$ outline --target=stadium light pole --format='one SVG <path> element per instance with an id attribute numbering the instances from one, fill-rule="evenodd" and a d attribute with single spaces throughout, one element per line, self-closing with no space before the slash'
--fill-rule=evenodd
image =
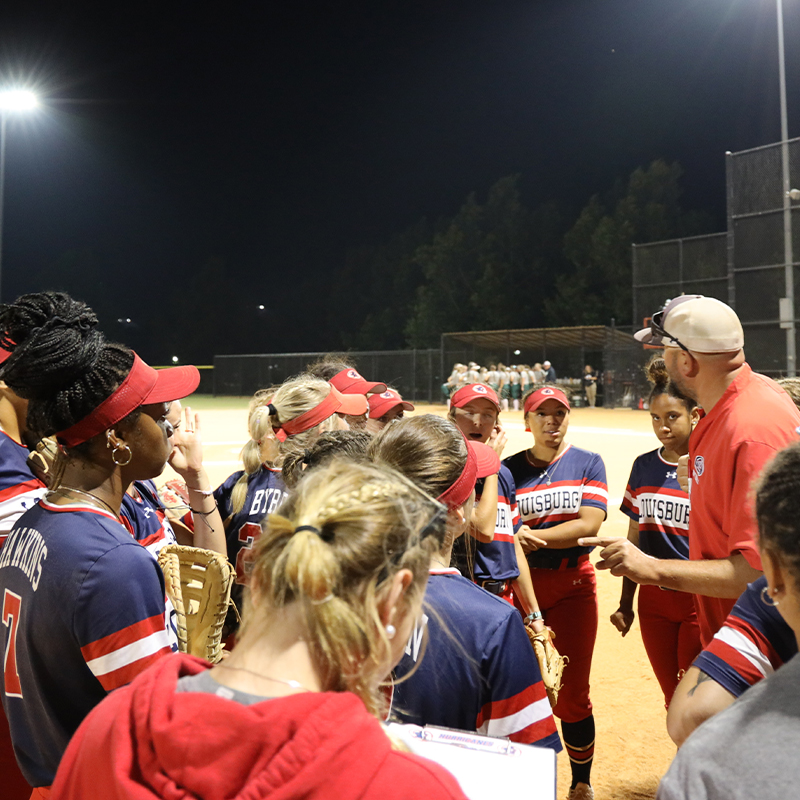
<path id="1" fill-rule="evenodd" d="M 789 161 L 788 126 L 785 63 L 784 30 L 782 0 L 776 0 L 778 37 L 781 131 L 781 151 L 784 247 L 785 281 L 785 297 L 781 305 L 780 313 L 781 327 L 786 329 L 786 371 L 788 377 L 794 377 L 796 373 L 796 337 L 794 287 L 794 264 L 792 240 L 791 191 Z"/>
<path id="2" fill-rule="evenodd" d="M 5 168 L 5 147 L 7 122 L 9 115 L 22 112 L 30 111 L 38 107 L 39 101 L 35 94 L 31 91 L 19 89 L 0 90 L 0 298 L 2 289 L 2 269 L 4 190 Z"/>

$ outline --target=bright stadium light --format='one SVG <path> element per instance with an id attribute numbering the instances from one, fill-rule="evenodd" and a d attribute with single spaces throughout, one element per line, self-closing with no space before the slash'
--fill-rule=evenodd
<path id="1" fill-rule="evenodd" d="M 179 360 L 178 356 L 173 356 L 172 358 L 172 362 L 175 363 L 177 363 Z"/>
<path id="2" fill-rule="evenodd" d="M 35 109 L 39 106 L 39 99 L 32 91 L 17 89 L 8 90 L 0 91 L 0 110 L 5 111 L 29 111 Z"/>
<path id="3" fill-rule="evenodd" d="M 10 115 L 33 110 L 39 106 L 39 101 L 36 95 L 29 90 L 15 89 L 0 90 L 0 278 L 2 274 L 2 247 L 4 176 L 5 170 L 5 144 L 7 120 Z"/>

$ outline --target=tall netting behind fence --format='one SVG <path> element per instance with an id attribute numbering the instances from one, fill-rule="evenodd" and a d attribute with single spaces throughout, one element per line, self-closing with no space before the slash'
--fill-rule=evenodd
<path id="1" fill-rule="evenodd" d="M 437 349 L 402 351 L 361 351 L 347 353 L 347 360 L 355 366 L 366 379 L 384 382 L 398 390 L 404 398 L 419 402 L 439 402 L 441 382 L 446 379 L 441 376 L 441 352 Z M 305 371 L 307 366 L 326 354 L 318 352 L 275 354 L 217 355 L 214 360 L 214 394 L 219 395 L 249 396 L 260 389 L 278 385 L 288 378 Z"/>
<path id="2" fill-rule="evenodd" d="M 445 373 L 449 374 L 454 364 L 474 362 L 487 368 L 493 365 L 532 365 L 549 360 L 556 370 L 558 381 L 572 396 L 578 406 L 584 401 L 581 378 L 585 365 L 589 364 L 601 374 L 598 389 L 598 404 L 608 407 L 622 406 L 635 407 L 647 391 L 642 368 L 650 354 L 632 336 L 630 330 L 600 326 L 581 326 L 581 327 L 448 333 L 442 336 L 442 356 Z"/>
<path id="3" fill-rule="evenodd" d="M 750 150 L 726 154 L 728 230 L 724 233 L 633 246 L 633 319 L 638 322 L 660 308 L 666 300 L 682 293 L 704 294 L 726 301 L 736 310 L 745 330 L 745 346 L 748 362 L 758 371 L 777 376 L 788 371 L 786 330 L 781 327 L 779 300 L 787 295 L 786 263 L 784 232 L 784 194 L 782 172 L 782 143 L 776 143 Z M 800 268 L 797 257 L 800 252 L 800 205 L 794 204 L 790 210 L 794 307 L 798 307 Z M 791 187 L 800 189 L 800 138 L 786 143 Z"/>
<path id="4" fill-rule="evenodd" d="M 701 294 L 729 302 L 728 281 L 727 233 L 719 233 L 702 236 L 690 237 L 646 244 L 633 245 L 632 263 L 633 267 L 633 318 L 635 323 L 639 323 L 663 306 L 666 300 L 682 294 Z"/>
<path id="5" fill-rule="evenodd" d="M 728 225 L 732 240 L 728 266 L 731 279 L 733 303 L 745 330 L 745 345 L 748 361 L 756 370 L 777 376 L 787 371 L 787 331 L 781 328 L 779 305 L 780 298 L 786 297 L 786 261 L 784 244 L 784 197 L 782 171 L 782 143 L 776 143 L 750 150 L 727 154 L 728 210 Z M 798 255 L 800 251 L 800 207 L 794 205 L 790 213 L 794 309 L 798 307 Z M 800 138 L 787 142 L 790 183 L 793 188 L 800 187 Z"/>

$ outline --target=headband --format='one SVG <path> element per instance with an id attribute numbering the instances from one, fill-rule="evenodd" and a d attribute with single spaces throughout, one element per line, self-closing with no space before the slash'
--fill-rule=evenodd
<path id="1" fill-rule="evenodd" d="M 158 372 L 148 365 L 135 354 L 131 370 L 119 387 L 96 408 L 80 421 L 67 429 L 56 434 L 58 442 L 67 447 L 73 447 L 88 441 L 97 435 L 107 430 L 120 421 L 137 408 L 142 405 L 152 391 L 158 379 Z"/>
<path id="2" fill-rule="evenodd" d="M 282 442 L 288 437 L 311 429 L 333 415 L 343 405 L 342 394 L 331 384 L 329 394 L 315 407 L 291 420 L 273 427 L 276 437 Z"/>
<path id="3" fill-rule="evenodd" d="M 460 507 L 469 497 L 476 484 L 478 469 L 477 456 L 467 441 L 467 457 L 465 465 L 461 473 L 454 483 L 445 491 L 437 499 L 451 510 Z"/>

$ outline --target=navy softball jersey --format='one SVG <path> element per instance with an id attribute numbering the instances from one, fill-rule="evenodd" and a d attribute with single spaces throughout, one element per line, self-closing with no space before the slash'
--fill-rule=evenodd
<path id="1" fill-rule="evenodd" d="M 797 654 L 797 641 L 794 633 L 775 607 L 764 603 L 762 593 L 767 584 L 766 578 L 762 576 L 747 587 L 744 593 L 740 596 L 724 624 L 706 648 L 696 658 L 693 665 L 710 676 L 737 698 L 748 688 L 768 676 Z"/>
<path id="2" fill-rule="evenodd" d="M 663 559 L 689 559 L 688 535 L 690 510 L 689 495 L 681 489 L 677 479 L 677 465 L 664 460 L 659 448 L 635 458 L 620 510 L 639 524 L 639 548 L 648 555 Z"/>
<path id="3" fill-rule="evenodd" d="M 504 600 L 485 591 L 460 575 L 457 570 L 450 568 L 430 572 L 422 621 L 416 626 L 394 675 L 398 680 L 409 673 L 420 658 L 425 625 L 428 629 L 428 643 L 417 669 L 408 680 L 396 683 L 392 703 L 392 716 L 400 722 L 456 728 L 561 750 L 561 744 L 537 662 L 519 614 Z"/>
<path id="4" fill-rule="evenodd" d="M 514 542 L 514 535 L 521 525 L 517 507 L 516 494 L 514 481 L 507 467 L 502 466 L 498 475 L 498 495 L 497 518 L 493 542 L 476 542 L 474 573 L 476 581 L 489 580 L 515 580 L 519 574 Z M 476 503 L 480 500 L 484 482 L 483 478 L 476 483 Z"/>
<path id="5" fill-rule="evenodd" d="M 0 549 L 12 527 L 23 513 L 32 507 L 45 491 L 44 484 L 34 476 L 27 463 L 29 453 L 28 449 L 0 431 Z"/>
<path id="6" fill-rule="evenodd" d="M 20 768 L 31 786 L 50 786 L 69 739 L 90 710 L 111 691 L 127 683 L 157 659 L 171 652 L 165 627 L 164 579 L 153 556 L 138 544 L 111 513 L 85 505 L 52 505 L 43 500 L 19 519 L 0 553 L 0 587 L 5 655 L 3 704 Z"/>
<path id="7" fill-rule="evenodd" d="M 163 546 L 177 543 L 176 536 L 160 500 L 154 482 L 149 481 L 135 481 L 133 485 L 137 492 L 137 496 L 133 497 L 126 492 L 123 497 L 120 515 L 123 524 L 138 542 L 156 557 Z"/>

